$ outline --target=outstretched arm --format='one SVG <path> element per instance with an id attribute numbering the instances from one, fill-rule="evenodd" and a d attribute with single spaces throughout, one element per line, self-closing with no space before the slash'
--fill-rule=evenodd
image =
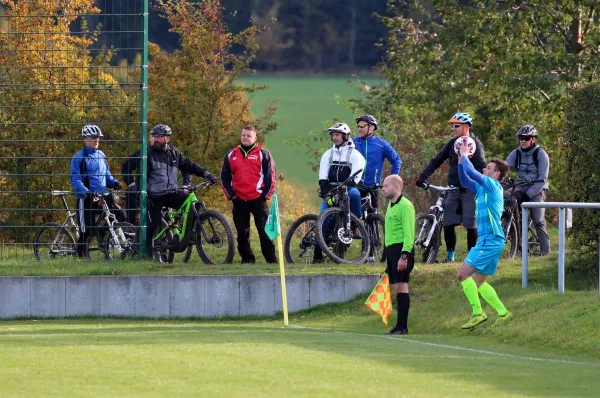
<path id="1" fill-rule="evenodd" d="M 465 187 L 474 192 L 476 192 L 478 188 L 478 183 L 479 185 L 483 184 L 483 175 L 477 171 L 476 171 L 474 167 L 467 156 L 463 155 L 459 160 L 458 168 L 459 172 L 459 178 L 461 183 L 463 187 Z"/>

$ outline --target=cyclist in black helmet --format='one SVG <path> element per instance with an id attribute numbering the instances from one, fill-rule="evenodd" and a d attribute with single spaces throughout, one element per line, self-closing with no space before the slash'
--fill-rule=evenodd
<path id="1" fill-rule="evenodd" d="M 517 171 L 517 183 L 521 182 L 532 181 L 532 183 L 518 186 L 515 189 L 515 197 L 520 207 L 521 203 L 526 202 L 544 202 L 549 186 L 548 182 L 549 168 L 549 156 L 537 143 L 537 139 L 538 133 L 535 127 L 531 125 L 525 125 L 520 127 L 516 135 L 518 136 L 520 145 L 507 156 L 506 162 L 512 169 Z M 548 255 L 551 251 L 545 218 L 545 208 L 537 208 L 535 209 L 530 209 L 532 220 L 535 226 L 538 237 L 540 241 L 540 249 L 541 255 Z"/>

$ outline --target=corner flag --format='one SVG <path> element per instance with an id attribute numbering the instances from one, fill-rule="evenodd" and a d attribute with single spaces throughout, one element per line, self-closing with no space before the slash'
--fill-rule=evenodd
<path id="1" fill-rule="evenodd" d="M 282 300 L 284 319 L 284 325 L 289 325 L 287 297 L 285 278 L 284 259 L 283 248 L 281 238 L 281 232 L 279 219 L 278 202 L 277 196 L 275 193 L 272 197 L 272 203 L 267 221 L 264 230 L 268 237 L 272 240 L 277 239 L 277 243 L 279 256 L 280 271 L 280 275 L 282 294 Z"/>
<path id="2" fill-rule="evenodd" d="M 275 193 L 272 197 L 272 203 L 267 221 L 265 227 L 265 231 L 269 239 L 273 240 L 277 238 L 280 234 L 280 227 L 278 213 L 278 203 L 277 196 Z"/>
<path id="3" fill-rule="evenodd" d="M 388 325 L 388 318 L 392 311 L 391 291 L 390 289 L 388 273 L 384 273 L 364 304 L 373 311 L 381 316 L 382 322 L 386 325 Z"/>

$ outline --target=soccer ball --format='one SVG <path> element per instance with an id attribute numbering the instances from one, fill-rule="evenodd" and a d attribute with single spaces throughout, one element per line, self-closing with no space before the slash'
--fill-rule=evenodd
<path id="1" fill-rule="evenodd" d="M 469 151 L 468 156 L 472 156 L 474 153 L 476 149 L 476 144 L 473 138 L 472 138 L 468 136 L 463 136 L 456 139 L 454 145 L 454 149 L 456 154 L 460 156 L 460 148 L 463 142 L 464 142 L 468 145 Z"/>

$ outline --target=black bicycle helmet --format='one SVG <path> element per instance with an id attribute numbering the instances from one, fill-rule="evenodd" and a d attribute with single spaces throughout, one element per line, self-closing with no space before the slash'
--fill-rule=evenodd
<path id="1" fill-rule="evenodd" d="M 374 126 L 376 131 L 378 127 L 378 122 L 374 116 L 370 115 L 366 114 L 368 115 L 363 115 L 357 118 L 356 121 L 357 125 L 360 121 L 364 121 Z"/>
<path id="2" fill-rule="evenodd" d="M 170 136 L 172 135 L 172 131 L 170 127 L 168 125 L 160 124 L 155 126 L 154 126 L 151 131 L 151 135 L 155 135 Z"/>
<path id="3" fill-rule="evenodd" d="M 524 125 L 519 128 L 519 129 L 516 134 L 518 136 L 522 136 L 537 137 L 538 135 L 537 131 L 535 127 L 531 125 Z"/>

